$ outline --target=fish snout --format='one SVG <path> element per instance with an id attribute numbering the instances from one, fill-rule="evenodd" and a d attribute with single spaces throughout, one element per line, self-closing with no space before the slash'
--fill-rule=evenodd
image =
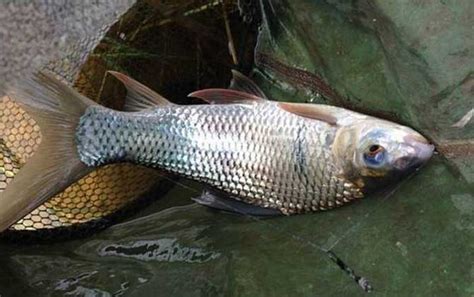
<path id="1" fill-rule="evenodd" d="M 412 147 L 414 152 L 412 156 L 412 166 L 418 167 L 428 161 L 432 156 L 435 148 L 434 145 L 430 144 L 425 138 L 420 135 L 408 135 L 403 138 L 408 146 Z"/>
<path id="2" fill-rule="evenodd" d="M 422 161 L 425 162 L 429 160 L 432 156 L 434 151 L 434 145 L 430 144 L 415 144 L 414 147 L 416 152 L 416 156 Z"/>

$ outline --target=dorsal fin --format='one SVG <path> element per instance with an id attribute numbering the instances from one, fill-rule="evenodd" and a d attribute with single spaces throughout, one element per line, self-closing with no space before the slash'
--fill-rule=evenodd
<path id="1" fill-rule="evenodd" d="M 232 75 L 233 77 L 230 84 L 229 89 L 240 91 L 251 94 L 264 99 L 268 99 L 262 90 L 250 79 L 246 76 L 236 70 L 232 70 Z"/>
<path id="2" fill-rule="evenodd" d="M 281 102 L 283 103 L 278 103 L 279 107 L 286 111 L 300 116 L 325 122 L 331 125 L 337 125 L 338 120 L 336 116 L 332 113 L 329 106 L 325 107 L 321 105 L 312 104 L 296 103 L 285 103 Z"/>
<path id="3" fill-rule="evenodd" d="M 206 89 L 193 92 L 188 95 L 188 97 L 193 97 L 201 99 L 211 104 L 221 104 L 244 103 L 253 103 L 266 100 L 264 98 L 258 97 L 255 95 L 235 90 L 229 89 L 222 89 L 217 88 L 213 89 Z"/>
<path id="4" fill-rule="evenodd" d="M 175 105 L 157 93 L 146 86 L 126 75 L 125 74 L 113 71 L 107 71 L 123 83 L 127 90 L 126 101 L 125 100 L 124 110 L 133 112 L 140 111 L 151 108 L 159 106 Z"/>

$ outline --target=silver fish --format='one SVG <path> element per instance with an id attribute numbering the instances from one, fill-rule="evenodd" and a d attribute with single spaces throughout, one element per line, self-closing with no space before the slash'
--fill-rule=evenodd
<path id="1" fill-rule="evenodd" d="M 407 127 L 333 106 L 275 102 L 268 100 L 260 89 L 249 79 L 234 70 L 232 89 L 208 89 L 195 92 L 189 95 L 208 101 L 210 105 L 179 106 L 171 103 L 151 90 L 123 74 L 112 72 L 128 89 L 126 112 L 116 111 L 100 106 L 56 80 L 53 76 L 43 73 L 9 93 L 42 127 L 43 140 L 37 152 L 0 196 L 0 232 L 64 188 L 96 167 L 119 162 L 129 162 L 155 168 L 190 178 L 208 185 L 212 189 L 196 200 L 209 206 L 255 214 L 295 214 L 330 209 L 363 197 L 371 191 L 397 179 L 423 164 L 431 157 L 434 148 L 422 135 Z M 236 204 L 220 198 L 220 193 L 241 202 Z"/>

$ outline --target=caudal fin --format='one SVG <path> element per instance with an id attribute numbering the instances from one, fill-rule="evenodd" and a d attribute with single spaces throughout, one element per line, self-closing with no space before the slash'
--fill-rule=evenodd
<path id="1" fill-rule="evenodd" d="M 92 170 L 80 161 L 75 141 L 75 133 L 80 118 L 84 113 L 87 107 L 96 103 L 85 97 L 55 78 L 52 74 L 41 72 L 30 79 L 13 88 L 8 94 L 15 101 L 37 122 L 41 129 L 42 138 L 41 143 L 35 153 L 20 170 L 13 180 L 7 187 L 5 191 L 0 193 L 0 232 L 6 229 L 29 213 L 48 199 L 65 189 L 72 183 L 89 173 Z"/>

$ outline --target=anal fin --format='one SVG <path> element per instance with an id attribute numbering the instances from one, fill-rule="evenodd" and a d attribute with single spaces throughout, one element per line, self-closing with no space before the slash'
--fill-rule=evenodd
<path id="1" fill-rule="evenodd" d="M 276 216 L 283 215 L 279 210 L 270 208 L 266 208 L 249 204 L 235 199 L 230 197 L 227 197 L 223 194 L 219 194 L 213 191 L 206 190 L 198 197 L 192 198 L 192 200 L 201 205 L 220 210 L 228 212 L 235 213 L 243 215 L 258 216 Z"/>

